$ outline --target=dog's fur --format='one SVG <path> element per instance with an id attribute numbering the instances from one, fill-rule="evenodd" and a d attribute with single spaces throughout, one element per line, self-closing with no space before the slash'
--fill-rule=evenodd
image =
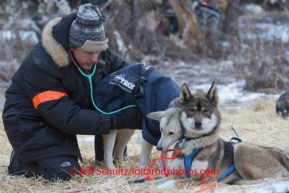
<path id="1" fill-rule="evenodd" d="M 250 184 L 260 182 L 260 179 L 273 177 L 274 178 L 289 176 L 289 159 L 281 150 L 273 148 L 248 144 L 244 142 L 236 143 L 223 141 L 218 135 L 219 127 L 221 121 L 221 117 L 217 107 L 218 101 L 218 92 L 215 81 L 207 93 L 200 93 L 192 94 L 185 83 L 182 87 L 179 100 L 181 108 L 180 116 L 172 116 L 167 112 L 174 111 L 168 108 L 167 111 L 150 113 L 148 117 L 159 120 L 162 127 L 162 140 L 173 129 L 179 129 L 173 133 L 177 133 L 182 132 L 185 141 L 179 143 L 175 146 L 174 153 L 180 148 L 182 154 L 170 162 L 169 169 L 183 171 L 185 170 L 184 163 L 184 156 L 190 155 L 195 148 L 203 148 L 195 157 L 191 166 L 191 170 L 201 171 L 201 169 L 214 171 L 218 171 L 216 177 L 220 175 L 230 167 L 234 162 L 236 169 L 234 172 L 219 182 L 229 184 Z M 201 182 L 201 175 L 197 174 L 188 179 L 186 175 L 181 176 L 177 175 L 172 176 L 173 180 L 168 180 L 171 178 L 161 179 L 154 182 L 161 185 L 157 187 L 166 189 L 183 188 L 192 184 L 199 185 Z M 165 144 L 169 142 L 161 142 L 167 148 Z M 179 122 L 178 127 L 174 124 Z M 158 115 L 163 114 L 163 116 Z"/>
<path id="2" fill-rule="evenodd" d="M 287 91 L 283 93 L 276 102 L 276 111 L 279 116 L 285 118 L 285 119 L 289 119 L 289 91 Z"/>

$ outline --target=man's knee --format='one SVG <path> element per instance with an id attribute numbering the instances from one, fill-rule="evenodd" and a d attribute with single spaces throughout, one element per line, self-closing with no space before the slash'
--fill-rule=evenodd
<path id="1" fill-rule="evenodd" d="M 52 158 L 38 162 L 42 167 L 45 171 L 45 173 L 43 177 L 51 181 L 62 180 L 70 180 L 72 175 L 78 174 L 78 172 L 80 169 L 80 165 L 79 165 L 77 157 L 71 156 L 62 156 L 58 157 Z"/>
<path id="2" fill-rule="evenodd" d="M 64 180 L 70 180 L 72 175 L 77 174 L 79 173 L 80 169 L 80 165 L 79 165 L 77 157 L 73 156 L 61 156 L 47 159 L 37 162 L 25 163 L 20 160 L 16 155 L 11 161 L 9 166 L 8 167 L 8 173 L 11 175 L 23 175 L 28 178 L 30 177 L 34 177 L 36 178 L 40 176 L 51 181 Z"/>

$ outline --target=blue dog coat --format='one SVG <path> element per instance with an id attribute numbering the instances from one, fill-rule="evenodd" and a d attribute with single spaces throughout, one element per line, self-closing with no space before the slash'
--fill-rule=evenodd
<path id="1" fill-rule="evenodd" d="M 115 72 L 110 74 L 99 82 L 94 89 L 94 100 L 97 107 L 106 112 L 110 112 L 119 109 L 128 104 L 132 104 L 131 101 L 138 106 L 144 116 L 142 124 L 142 134 L 144 139 L 149 143 L 156 146 L 161 136 L 161 134 L 158 121 L 152 120 L 146 117 L 149 112 L 162 111 L 168 108 L 170 102 L 179 96 L 180 88 L 172 79 L 157 70 L 151 71 L 145 79 L 143 84 L 134 96 L 131 93 L 136 83 L 150 67 L 150 66 L 143 64 L 131 64 Z"/>

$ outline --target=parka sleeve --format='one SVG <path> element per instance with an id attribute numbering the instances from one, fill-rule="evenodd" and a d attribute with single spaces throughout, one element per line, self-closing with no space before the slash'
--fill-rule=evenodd
<path id="1" fill-rule="evenodd" d="M 73 102 L 68 96 L 65 96 L 60 99 L 47 102 L 43 103 L 38 106 L 38 110 L 41 115 L 51 124 L 58 129 L 64 132 L 72 134 L 78 134 L 99 135 L 108 134 L 110 130 L 110 119 L 109 115 L 105 115 L 101 114 L 94 110 L 90 110 L 82 109 L 77 106 Z"/>
<path id="2" fill-rule="evenodd" d="M 29 69 L 29 76 L 22 76 L 24 83 L 23 83 L 26 91 L 34 106 L 34 107 L 47 122 L 56 128 L 64 132 L 71 134 L 86 134 L 93 135 L 108 134 L 110 130 L 110 116 L 101 114 L 97 111 L 93 110 L 81 109 L 68 95 L 62 85 L 60 80 L 46 73 L 41 69 L 35 65 Z"/>

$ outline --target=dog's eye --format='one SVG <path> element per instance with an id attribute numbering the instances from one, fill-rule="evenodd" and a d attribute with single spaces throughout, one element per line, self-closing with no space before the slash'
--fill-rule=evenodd
<path id="1" fill-rule="evenodd" d="M 169 135 L 173 135 L 175 133 L 173 132 L 169 132 Z"/>
<path id="2" fill-rule="evenodd" d="M 194 107 L 193 109 L 190 109 L 188 110 L 194 113 L 195 111 Z"/>
<path id="3" fill-rule="evenodd" d="M 209 112 L 209 109 L 204 109 L 203 111 L 204 113 Z"/>

